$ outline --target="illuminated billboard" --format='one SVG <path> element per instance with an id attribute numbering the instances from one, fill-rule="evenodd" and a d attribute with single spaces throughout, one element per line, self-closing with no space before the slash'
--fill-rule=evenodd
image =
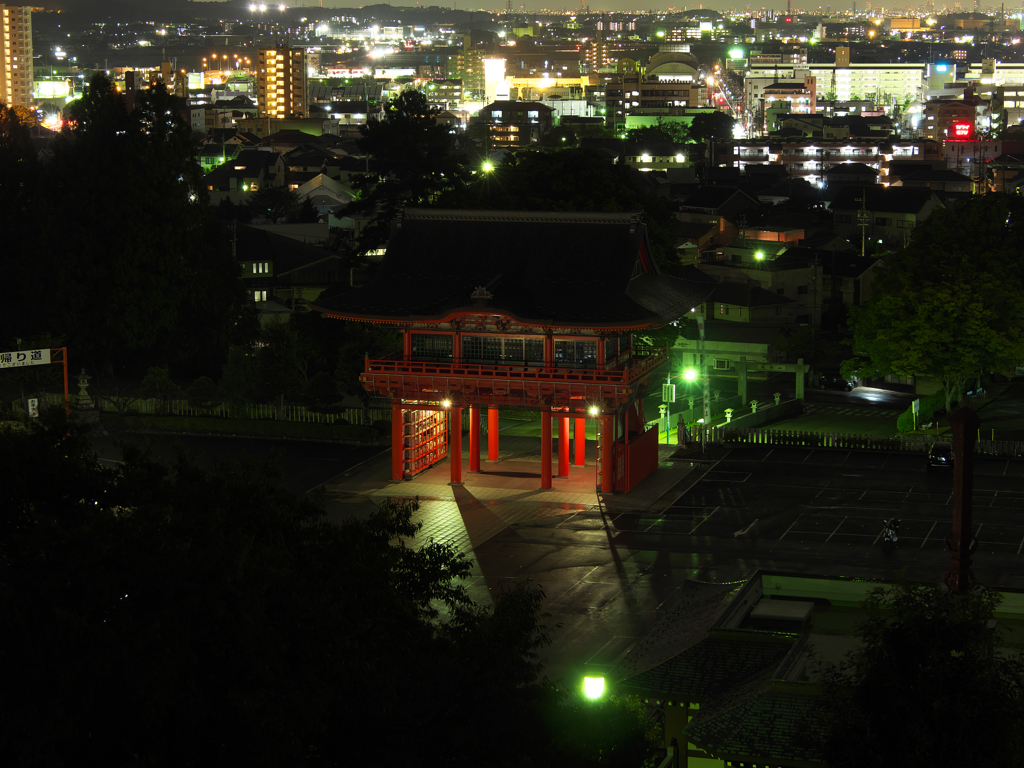
<path id="1" fill-rule="evenodd" d="M 973 138 L 974 126 L 968 122 L 957 122 L 952 124 L 950 131 L 951 137 L 955 140 L 969 140 Z"/>
<path id="2" fill-rule="evenodd" d="M 34 99 L 64 99 L 71 95 L 71 89 L 70 82 L 65 80 L 56 81 L 44 80 L 44 81 L 34 81 L 33 94 Z"/>

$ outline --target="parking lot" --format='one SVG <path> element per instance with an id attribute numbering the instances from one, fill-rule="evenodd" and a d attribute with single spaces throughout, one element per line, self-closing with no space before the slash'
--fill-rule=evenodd
<path id="1" fill-rule="evenodd" d="M 616 544 L 620 546 L 769 559 L 783 568 L 787 561 L 802 567 L 816 563 L 823 569 L 834 563 L 854 564 L 879 559 L 898 567 L 900 563 L 946 570 L 945 536 L 949 532 L 952 509 L 952 475 L 949 471 L 927 470 L 924 455 L 740 446 L 712 467 L 697 483 L 657 514 L 616 517 Z M 1008 569 L 1018 562 L 1024 547 L 1024 462 L 980 459 L 975 463 L 974 524 L 978 546 L 973 559 L 978 568 Z M 895 552 L 881 546 L 884 518 L 900 518 L 899 544 Z"/>

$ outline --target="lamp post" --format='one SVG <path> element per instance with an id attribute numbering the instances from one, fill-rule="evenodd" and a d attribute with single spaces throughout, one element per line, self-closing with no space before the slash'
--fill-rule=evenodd
<path id="1" fill-rule="evenodd" d="M 707 443 L 707 431 L 710 424 L 710 387 L 709 376 L 705 346 L 705 319 L 703 315 L 696 315 L 699 332 L 699 341 L 701 374 L 703 381 L 702 403 L 703 417 L 703 423 L 704 427 L 701 431 L 702 445 L 702 451 L 706 453 Z"/>

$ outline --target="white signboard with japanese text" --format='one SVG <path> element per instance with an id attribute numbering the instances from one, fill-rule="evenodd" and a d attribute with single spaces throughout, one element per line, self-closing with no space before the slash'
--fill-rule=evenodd
<path id="1" fill-rule="evenodd" d="M 9 352 L 0 352 L 0 368 L 7 368 L 46 364 L 51 363 L 50 354 L 50 349 L 40 349 L 36 350 L 29 350 Z"/>

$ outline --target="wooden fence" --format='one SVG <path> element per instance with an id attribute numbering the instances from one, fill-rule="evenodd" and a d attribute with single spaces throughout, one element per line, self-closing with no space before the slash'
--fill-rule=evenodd
<path id="1" fill-rule="evenodd" d="M 369 408 L 348 408 L 333 412 L 323 412 L 312 410 L 300 405 L 248 404 L 237 405 L 218 403 L 208 408 L 202 408 L 192 405 L 186 400 L 168 400 L 162 410 L 159 401 L 155 399 L 135 399 L 119 405 L 126 414 L 198 416 L 217 418 L 233 418 L 263 420 L 277 420 L 280 411 L 280 420 L 292 422 L 330 424 L 341 421 L 357 425 L 371 425 L 376 421 L 390 421 L 391 409 Z M 97 397 L 96 408 L 105 413 L 118 413 L 118 407 L 112 400 Z M 39 397 L 49 406 L 64 406 L 63 394 L 45 393 Z M 11 406 L 16 413 L 23 412 L 20 401 L 14 401 Z"/>
<path id="2" fill-rule="evenodd" d="M 811 448 L 862 449 L 896 452 L 925 453 L 936 440 L 936 436 L 903 434 L 890 438 L 867 435 L 815 432 L 762 428 L 735 428 L 722 425 L 709 428 L 708 441 L 718 443 L 787 446 Z M 1002 441 L 982 440 L 977 442 L 975 454 L 1009 457 L 1024 456 L 1024 443 L 1015 441 Z"/>

